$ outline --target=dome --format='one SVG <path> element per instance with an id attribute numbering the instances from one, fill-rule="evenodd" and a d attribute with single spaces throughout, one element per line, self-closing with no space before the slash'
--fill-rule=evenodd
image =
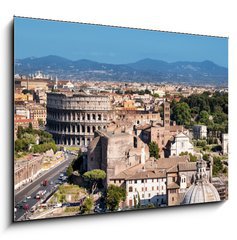
<path id="1" fill-rule="evenodd" d="M 198 160 L 196 166 L 197 166 L 197 170 L 195 182 L 191 185 L 185 194 L 183 199 L 182 204 L 192 204 L 210 202 L 220 201 L 220 197 L 218 192 L 216 188 L 209 182 L 206 172 L 206 162 L 202 159 Z"/>
<path id="2" fill-rule="evenodd" d="M 193 204 L 200 203 L 211 202 L 220 201 L 219 193 L 218 192 L 214 186 L 209 182 L 198 182 L 191 185 L 188 190 L 184 196 L 184 198 L 182 204 Z"/>

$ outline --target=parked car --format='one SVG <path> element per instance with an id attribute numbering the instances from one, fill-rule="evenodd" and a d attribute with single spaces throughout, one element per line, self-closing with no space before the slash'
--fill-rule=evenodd
<path id="1" fill-rule="evenodd" d="M 23 207 L 24 210 L 28 211 L 29 209 L 29 204 L 24 204 Z"/>
<path id="2" fill-rule="evenodd" d="M 51 180 L 49 184 L 52 185 L 55 183 L 52 181 Z"/>
<path id="3" fill-rule="evenodd" d="M 62 207 L 62 203 L 56 203 L 58 204 L 54 205 L 54 208 L 58 208 Z"/>

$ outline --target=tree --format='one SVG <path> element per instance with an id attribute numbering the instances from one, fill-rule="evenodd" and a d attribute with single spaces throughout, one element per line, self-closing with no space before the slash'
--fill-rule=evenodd
<path id="1" fill-rule="evenodd" d="M 133 198 L 134 202 L 134 208 L 137 208 L 137 200 L 134 194 Z"/>
<path id="2" fill-rule="evenodd" d="M 81 208 L 82 213 L 87 213 L 87 214 L 91 212 L 93 205 L 93 199 L 91 197 L 87 197 L 84 201 Z"/>
<path id="3" fill-rule="evenodd" d="M 113 211 L 117 210 L 121 201 L 125 201 L 126 197 L 126 192 L 125 188 L 113 185 L 110 185 L 107 190 L 106 203 L 106 205 L 109 210 Z"/>
<path id="4" fill-rule="evenodd" d="M 191 121 L 191 112 L 190 108 L 188 104 L 184 102 L 179 102 L 175 104 L 172 110 L 172 116 L 171 116 L 173 120 L 175 120 L 178 125 L 184 125 L 189 126 Z"/>
<path id="5" fill-rule="evenodd" d="M 73 169 L 72 164 L 70 164 L 67 169 L 66 172 L 67 176 L 70 177 L 71 177 L 72 173 L 73 173 Z"/>
<path id="6" fill-rule="evenodd" d="M 157 159 L 159 158 L 159 148 L 157 143 L 153 141 L 150 143 L 149 142 L 149 147 L 150 157 L 153 157 Z"/>
<path id="7" fill-rule="evenodd" d="M 140 208 L 141 207 L 141 203 L 140 196 L 139 192 L 137 192 L 138 199 L 137 204 L 137 208 Z"/>
<path id="8" fill-rule="evenodd" d="M 178 155 L 181 156 L 189 156 L 190 162 L 196 162 L 197 161 L 197 157 L 196 156 L 191 154 L 192 153 L 188 153 L 186 150 L 186 152 L 182 152 Z"/>
<path id="9" fill-rule="evenodd" d="M 221 159 L 218 157 L 214 157 L 213 160 L 214 160 L 213 163 L 213 175 L 216 176 L 220 173 L 221 173 L 223 169 L 223 165 Z"/>
<path id="10" fill-rule="evenodd" d="M 159 98 L 160 97 L 158 93 L 154 93 L 153 96 L 155 98 Z"/>
<path id="11" fill-rule="evenodd" d="M 197 161 L 197 157 L 196 156 L 191 154 L 192 153 L 189 153 L 190 161 L 191 162 L 196 162 Z"/>
<path id="12" fill-rule="evenodd" d="M 28 132 L 31 133 L 33 132 L 33 126 L 31 122 L 29 123 Z"/>
<path id="13" fill-rule="evenodd" d="M 21 139 L 17 139 L 15 142 L 15 151 L 18 152 L 22 151 L 23 147 L 23 141 Z"/>
<path id="14" fill-rule="evenodd" d="M 100 181 L 106 178 L 106 174 L 105 171 L 99 169 L 95 169 L 84 173 L 83 176 L 83 177 L 89 181 L 92 194 L 93 194 L 97 187 L 99 181 Z"/>
<path id="15" fill-rule="evenodd" d="M 38 119 L 38 124 L 40 127 L 44 127 L 43 119 L 39 118 L 41 119 Z"/>
<path id="16" fill-rule="evenodd" d="M 23 133 L 24 133 L 24 130 L 22 126 L 18 126 L 17 134 L 17 138 L 20 139 L 21 138 Z"/>

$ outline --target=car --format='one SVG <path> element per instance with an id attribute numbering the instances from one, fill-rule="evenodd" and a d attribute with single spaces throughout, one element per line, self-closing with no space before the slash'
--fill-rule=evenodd
<path id="1" fill-rule="evenodd" d="M 26 198 L 21 202 L 26 203 L 27 202 L 27 198 Z"/>
<path id="2" fill-rule="evenodd" d="M 27 199 L 31 199 L 31 196 L 30 195 L 25 198 Z"/>
<path id="3" fill-rule="evenodd" d="M 50 181 L 50 185 L 53 185 L 55 183 L 52 181 Z"/>
<path id="4" fill-rule="evenodd" d="M 56 203 L 58 204 L 54 205 L 54 208 L 61 208 L 62 207 L 62 203 Z"/>
<path id="5" fill-rule="evenodd" d="M 36 206 L 32 206 L 34 207 L 31 207 L 30 212 L 32 213 L 36 210 Z"/>
<path id="6" fill-rule="evenodd" d="M 70 205 L 70 203 L 63 203 L 62 206 L 69 207 Z"/>
<path id="7" fill-rule="evenodd" d="M 22 203 L 17 203 L 16 208 L 22 209 L 24 204 Z"/>
<path id="8" fill-rule="evenodd" d="M 29 209 L 29 204 L 25 204 L 23 207 L 24 210 L 28 211 Z"/>
<path id="9" fill-rule="evenodd" d="M 99 204 L 97 204 L 94 209 L 94 212 L 99 212 L 97 213 L 102 212 L 103 209 L 101 208 Z"/>

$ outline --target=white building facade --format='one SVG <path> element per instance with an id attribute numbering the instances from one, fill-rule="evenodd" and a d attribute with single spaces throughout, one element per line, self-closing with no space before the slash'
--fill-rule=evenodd
<path id="1" fill-rule="evenodd" d="M 223 154 L 228 154 L 228 134 L 224 133 L 226 134 L 222 134 L 222 150 Z"/>
<path id="2" fill-rule="evenodd" d="M 154 206 L 158 206 L 166 204 L 167 200 L 166 199 L 166 177 L 165 173 L 164 176 L 159 176 L 159 174 L 155 177 L 156 176 L 149 177 L 149 173 L 146 177 L 142 178 L 138 176 L 141 174 L 137 174 L 125 181 L 126 187 L 127 196 L 126 200 L 126 204 L 129 208 L 134 207 L 139 204 L 139 200 L 141 206 L 146 206 L 150 204 L 153 204 Z"/>
<path id="3" fill-rule="evenodd" d="M 193 128 L 193 137 L 196 139 L 206 139 L 207 137 L 207 126 L 203 125 L 194 125 Z"/>
<path id="4" fill-rule="evenodd" d="M 170 155 L 173 156 L 178 156 L 183 152 L 187 152 L 193 154 L 194 152 L 194 148 L 191 142 L 190 141 L 189 137 L 181 132 L 182 133 L 180 133 L 176 135 L 174 140 L 171 144 L 170 151 Z"/>

